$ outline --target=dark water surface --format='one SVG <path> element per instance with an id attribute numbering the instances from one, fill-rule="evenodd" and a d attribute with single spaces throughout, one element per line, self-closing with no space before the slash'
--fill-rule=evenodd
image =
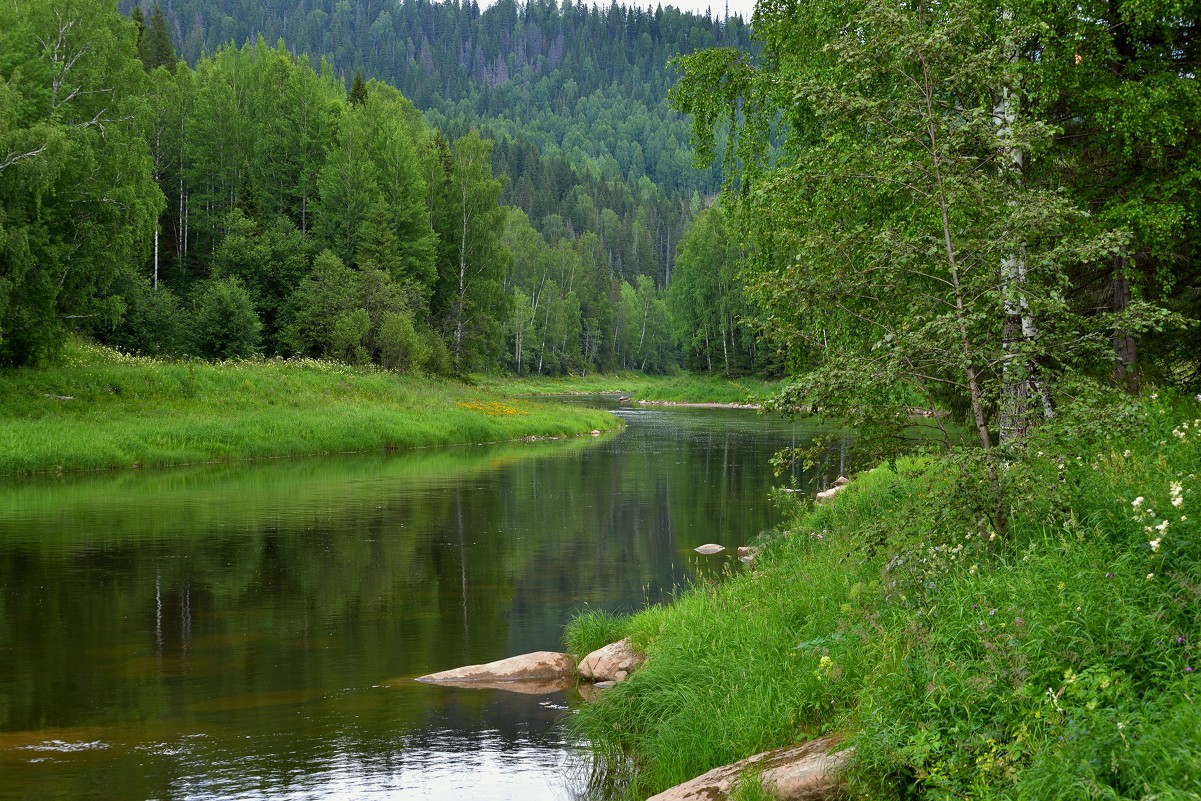
<path id="1" fill-rule="evenodd" d="M 626 612 L 663 599 L 701 573 L 728 568 L 729 557 L 697 557 L 690 549 L 707 542 L 741 545 L 777 521 L 768 498 L 770 453 L 813 436 L 813 429 L 744 411 L 620 409 L 628 430 L 600 438 L 61 478 L 0 485 L 0 799 L 565 799 L 586 797 L 579 756 L 555 723 L 580 701 L 574 691 L 537 696 L 433 687 L 411 681 L 420 674 L 536 650 L 559 650 L 564 622 L 584 605 Z"/>

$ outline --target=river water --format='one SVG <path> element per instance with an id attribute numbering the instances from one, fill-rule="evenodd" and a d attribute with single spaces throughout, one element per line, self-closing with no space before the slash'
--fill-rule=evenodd
<path id="1" fill-rule="evenodd" d="M 580 700 L 574 690 L 540 695 L 440 688 L 411 680 L 425 673 L 535 650 L 560 650 L 563 624 L 583 607 L 626 611 L 662 601 L 700 575 L 739 568 L 730 556 L 699 557 L 690 549 L 711 541 L 737 547 L 779 521 L 769 500 L 771 452 L 810 441 L 815 429 L 741 410 L 616 408 L 628 427 L 620 434 L 556 441 L 46 479 L 0 484 L 0 799 L 520 799 L 587 798 L 583 756 L 556 725 Z M 837 449 L 823 472 L 827 481 L 840 469 Z M 816 474 L 795 477 L 810 492 Z"/>

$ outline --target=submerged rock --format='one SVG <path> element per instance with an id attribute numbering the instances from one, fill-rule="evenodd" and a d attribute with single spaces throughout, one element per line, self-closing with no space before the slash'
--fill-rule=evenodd
<path id="1" fill-rule="evenodd" d="M 575 681 L 573 676 L 546 679 L 463 680 L 442 680 L 432 681 L 425 677 L 417 680 L 445 687 L 480 690 L 497 690 L 525 695 L 548 695 L 565 691 L 571 688 Z M 400 683 L 390 681 L 381 686 L 390 687 Z"/>
<path id="2" fill-rule="evenodd" d="M 773 750 L 718 768 L 652 797 L 647 801 L 718 801 L 728 798 L 747 768 L 757 772 L 764 791 L 784 801 L 823 801 L 842 797 L 844 792 L 842 772 L 853 755 L 853 749 L 838 750 L 840 737 L 825 737 L 802 744 Z"/>
<path id="3" fill-rule="evenodd" d="M 644 658 L 633 649 L 631 640 L 627 637 L 622 640 L 612 643 L 594 651 L 581 660 L 578 669 L 579 676 L 598 683 L 622 681 L 643 662 Z"/>
<path id="4" fill-rule="evenodd" d="M 710 543 L 699 546 L 693 549 L 696 552 L 705 555 L 711 555 L 723 552 L 726 548 L 722 545 Z"/>
<path id="5" fill-rule="evenodd" d="M 478 683 L 481 687 L 498 682 L 525 682 L 541 680 L 570 679 L 575 673 L 575 663 L 570 655 L 556 652 L 541 651 L 508 658 L 480 665 L 471 665 L 418 677 L 420 682 L 461 685 Z"/>

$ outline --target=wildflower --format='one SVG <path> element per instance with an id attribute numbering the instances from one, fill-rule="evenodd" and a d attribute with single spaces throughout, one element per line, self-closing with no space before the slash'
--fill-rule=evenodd
<path id="1" fill-rule="evenodd" d="M 1160 524 L 1154 527 L 1158 531 L 1162 534 L 1168 529 L 1169 525 L 1169 521 L 1165 518 Z"/>
<path id="2" fill-rule="evenodd" d="M 1150 541 L 1149 544 L 1151 548 L 1152 552 L 1158 553 L 1160 549 L 1161 541 L 1159 538 Z"/>
<path id="3" fill-rule="evenodd" d="M 1131 451 L 1129 449 L 1125 449 L 1123 453 L 1123 457 L 1128 459 L 1131 455 Z"/>
<path id="4" fill-rule="evenodd" d="M 1152 581 L 1154 578 L 1154 573 L 1148 573 L 1146 576 L 1146 581 Z"/>
<path id="5" fill-rule="evenodd" d="M 1156 393 L 1152 393 L 1149 398 L 1153 400 L 1157 399 L 1158 395 Z"/>
<path id="6" fill-rule="evenodd" d="M 976 574 L 977 570 L 978 569 L 977 564 L 972 564 L 969 569 L 969 574 L 973 574 L 972 575 Z"/>
<path id="7" fill-rule="evenodd" d="M 1139 510 L 1144 502 L 1144 496 L 1139 496 L 1132 502 L 1132 506 L 1136 511 Z"/>

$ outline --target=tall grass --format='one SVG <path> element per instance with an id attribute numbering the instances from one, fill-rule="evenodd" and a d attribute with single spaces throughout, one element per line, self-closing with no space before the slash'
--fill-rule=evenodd
<path id="1" fill-rule="evenodd" d="M 759 404 L 781 388 L 781 381 L 756 377 L 729 378 L 719 375 L 681 373 L 667 376 L 627 372 L 593 374 L 585 377 L 573 376 L 551 377 L 534 376 L 514 377 L 482 376 L 475 378 L 480 385 L 508 393 L 538 395 L 604 393 L 620 392 L 639 400 L 688 403 Z"/>
<path id="2" fill-rule="evenodd" d="M 687 591 L 676 603 L 636 614 L 628 629 L 649 660 L 633 677 L 572 717 L 571 724 L 607 764 L 629 765 L 628 797 L 644 796 L 759 751 L 841 730 L 857 748 L 851 787 L 858 797 L 1007 798 L 1196 798 L 1201 791 L 1201 685 L 1201 537 L 1194 517 L 1201 513 L 1201 409 L 1196 402 L 1154 398 L 1138 403 L 1119 402 L 1103 413 L 1065 408 L 1060 422 L 1037 435 L 1028 458 L 1011 462 L 1007 476 L 1013 500 L 1008 534 L 999 536 L 973 501 L 980 475 L 962 462 L 903 459 L 861 475 L 829 505 L 802 508 L 786 531 L 765 535 L 755 570 Z"/>
<path id="3" fill-rule="evenodd" d="M 0 372 L 0 474 L 160 465 L 510 440 L 525 437 L 565 436 L 620 425 L 613 417 L 601 411 L 518 400 L 446 380 L 416 377 L 313 360 L 251 360 L 216 363 L 168 363 L 128 356 L 95 346 L 75 342 L 60 366 Z"/>

